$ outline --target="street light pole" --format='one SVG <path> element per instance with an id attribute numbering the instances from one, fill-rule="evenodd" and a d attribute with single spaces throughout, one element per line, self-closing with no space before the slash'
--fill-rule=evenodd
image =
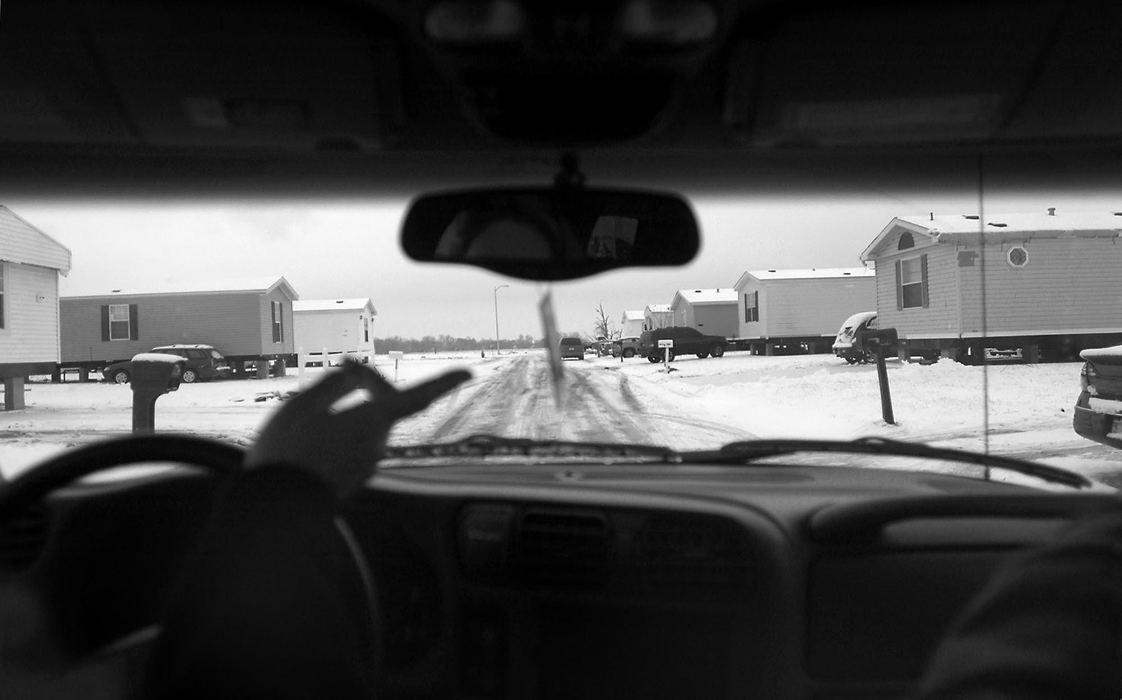
<path id="1" fill-rule="evenodd" d="M 499 345 L 499 323 L 497 299 L 497 293 L 499 289 L 506 288 L 510 285 L 503 284 L 495 287 L 493 291 L 495 315 L 495 351 L 496 357 L 499 353 L 500 348 Z"/>

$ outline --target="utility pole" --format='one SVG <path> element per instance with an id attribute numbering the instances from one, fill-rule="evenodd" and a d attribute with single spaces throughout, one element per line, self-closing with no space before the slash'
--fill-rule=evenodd
<path id="1" fill-rule="evenodd" d="M 495 353 L 497 357 L 500 351 L 499 340 L 499 323 L 497 299 L 497 293 L 499 289 L 506 288 L 510 285 L 503 284 L 495 287 L 493 291 L 495 316 Z"/>

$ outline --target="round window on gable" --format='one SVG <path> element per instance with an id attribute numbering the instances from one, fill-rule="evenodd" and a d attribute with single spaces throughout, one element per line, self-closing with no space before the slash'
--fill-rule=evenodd
<path id="1" fill-rule="evenodd" d="M 1026 267 L 1029 258 L 1028 251 L 1022 246 L 1014 246 L 1009 249 L 1006 254 L 1007 263 L 1012 267 L 1019 268 Z"/>

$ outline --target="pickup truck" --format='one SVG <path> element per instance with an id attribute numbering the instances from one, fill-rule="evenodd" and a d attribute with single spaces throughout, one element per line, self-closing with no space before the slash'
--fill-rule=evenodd
<path id="1" fill-rule="evenodd" d="M 724 354 L 728 341 L 723 336 L 707 335 L 691 327 L 667 327 L 644 332 L 640 335 L 636 353 L 647 357 L 650 362 L 655 363 L 663 360 L 663 353 L 658 347 L 658 341 L 664 339 L 672 339 L 675 343 L 668 354 L 671 361 L 677 356 L 687 354 L 696 354 L 697 358 L 720 357 Z"/>

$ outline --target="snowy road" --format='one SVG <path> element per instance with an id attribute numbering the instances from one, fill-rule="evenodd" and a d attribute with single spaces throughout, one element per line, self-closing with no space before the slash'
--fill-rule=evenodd
<path id="1" fill-rule="evenodd" d="M 425 415 L 405 422 L 395 430 L 394 441 L 399 443 L 442 442 L 482 434 L 550 440 L 593 441 L 683 445 L 682 434 L 690 435 L 690 443 L 709 447 L 752 437 L 749 433 L 714 421 L 697 418 L 687 412 L 675 413 L 670 403 L 662 410 L 650 410 L 651 401 L 641 399 L 629 378 L 618 365 L 589 362 L 565 362 L 560 405 L 555 396 L 548 364 L 543 355 L 534 354 L 509 358 L 478 373 L 475 379 L 429 409 Z"/>

